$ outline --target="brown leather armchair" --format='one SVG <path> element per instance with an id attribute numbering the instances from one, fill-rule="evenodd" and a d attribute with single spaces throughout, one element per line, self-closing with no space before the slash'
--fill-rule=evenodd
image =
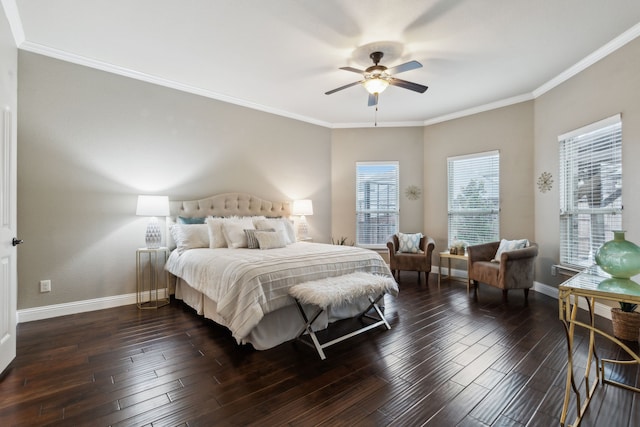
<path id="1" fill-rule="evenodd" d="M 425 282 L 428 282 L 428 276 L 431 270 L 431 264 L 432 253 L 435 247 L 435 243 L 433 239 L 427 236 L 423 236 L 420 241 L 419 247 L 421 251 L 420 253 L 407 253 L 399 252 L 399 241 L 397 235 L 393 234 L 387 242 L 391 272 L 398 281 L 400 280 L 400 271 L 418 271 L 418 281 L 421 281 L 421 272 L 425 272 Z"/>
<path id="2" fill-rule="evenodd" d="M 479 281 L 503 290 L 503 298 L 506 302 L 508 289 L 524 289 L 525 301 L 527 301 L 529 289 L 533 286 L 535 260 L 538 253 L 538 245 L 532 242 L 525 248 L 502 252 L 500 258 L 500 262 L 491 261 L 496 255 L 500 242 L 493 242 L 467 247 L 468 261 L 468 276 L 477 293 Z"/>

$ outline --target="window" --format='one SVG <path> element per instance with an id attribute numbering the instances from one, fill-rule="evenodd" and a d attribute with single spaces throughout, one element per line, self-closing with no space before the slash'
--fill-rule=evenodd
<path id="1" fill-rule="evenodd" d="M 456 240 L 460 240 L 470 245 L 485 243 L 499 240 L 499 151 L 487 152 L 448 158 L 448 235 L 449 247 Z"/>
<path id="2" fill-rule="evenodd" d="M 399 207 L 399 162 L 356 162 L 356 245 L 370 247 L 385 247 L 387 239 L 398 231 Z"/>
<path id="3" fill-rule="evenodd" d="M 559 180 L 560 202 L 560 264 L 585 267 L 594 264 L 596 250 L 605 242 L 613 238 L 612 230 L 620 230 L 622 226 L 622 134 L 620 114 L 560 136 L 560 175 Z"/>

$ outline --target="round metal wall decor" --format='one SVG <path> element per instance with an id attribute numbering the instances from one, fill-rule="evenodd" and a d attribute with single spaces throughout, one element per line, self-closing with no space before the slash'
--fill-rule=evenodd
<path id="1" fill-rule="evenodd" d="M 411 185 L 406 188 L 405 193 L 406 197 L 410 200 L 416 200 L 420 197 L 421 193 L 421 189 L 414 185 Z"/>
<path id="2" fill-rule="evenodd" d="M 553 181 L 551 173 L 547 172 L 542 172 L 542 174 L 538 177 L 537 184 L 540 192 L 545 193 L 548 191 L 550 191 L 552 187 Z"/>

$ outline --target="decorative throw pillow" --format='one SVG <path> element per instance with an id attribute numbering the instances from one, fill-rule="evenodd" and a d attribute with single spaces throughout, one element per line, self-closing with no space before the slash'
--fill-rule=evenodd
<path id="1" fill-rule="evenodd" d="M 246 229 L 244 230 L 247 240 L 247 247 L 250 249 L 255 249 L 259 248 L 259 244 L 257 239 L 255 235 L 256 229 Z M 273 229 L 269 229 L 267 230 L 261 230 L 264 231 L 271 232 L 275 232 L 275 230 Z"/>
<path id="2" fill-rule="evenodd" d="M 268 249 L 281 248 L 286 247 L 286 239 L 285 235 L 281 232 L 265 231 L 259 230 L 254 233 L 256 238 L 258 241 L 260 249 Z"/>
<path id="3" fill-rule="evenodd" d="M 254 228 L 251 222 L 252 221 L 234 220 L 223 221 L 222 227 L 223 233 L 228 247 L 233 248 L 246 248 L 248 245 L 247 238 L 244 230 Z"/>
<path id="4" fill-rule="evenodd" d="M 178 216 L 177 220 L 178 219 L 177 223 L 182 224 L 205 224 L 205 217 L 194 217 L 194 218 Z"/>
<path id="5" fill-rule="evenodd" d="M 219 218 L 209 217 L 205 220 L 208 227 L 209 235 L 210 248 L 223 248 L 227 247 L 227 243 L 222 230 L 222 225 L 226 218 Z"/>
<path id="6" fill-rule="evenodd" d="M 296 243 L 295 229 L 294 231 L 293 224 L 288 219 L 282 218 L 264 218 L 266 219 L 254 220 L 255 228 L 259 230 L 264 230 L 273 229 L 276 231 L 281 231 L 284 235 L 286 240 L 286 244 Z"/>
<path id="7" fill-rule="evenodd" d="M 502 253 L 506 251 L 516 250 L 517 249 L 521 249 L 529 246 L 529 242 L 527 239 L 513 240 L 510 241 L 505 239 L 502 239 L 493 260 L 492 261 L 496 262 L 500 262 L 500 258 Z"/>
<path id="8" fill-rule="evenodd" d="M 286 235 L 287 239 L 290 243 L 295 243 L 297 239 L 296 237 L 296 233 L 294 228 L 293 221 L 290 220 L 286 218 L 282 218 L 281 220 L 285 226 Z"/>
<path id="9" fill-rule="evenodd" d="M 182 254 L 186 250 L 197 248 L 207 248 L 210 246 L 209 239 L 208 226 L 204 224 L 197 224 L 193 225 L 185 224 L 175 224 L 169 229 L 174 239 L 178 253 Z"/>
<path id="10" fill-rule="evenodd" d="M 406 253 L 420 253 L 420 240 L 422 237 L 422 233 L 408 234 L 402 233 L 398 233 L 399 247 L 399 252 Z"/>

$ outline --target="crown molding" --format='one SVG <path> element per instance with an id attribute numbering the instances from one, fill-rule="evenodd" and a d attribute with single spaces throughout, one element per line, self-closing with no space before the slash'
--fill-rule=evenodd
<path id="1" fill-rule="evenodd" d="M 31 42 L 25 40 L 25 36 L 15 0 L 1 0 L 11 28 L 14 38 L 19 49 L 31 52 L 115 74 L 193 94 L 268 113 L 332 129 L 347 128 L 402 127 L 427 126 L 484 112 L 535 99 L 581 72 L 633 40 L 640 36 L 640 22 L 599 49 L 531 92 L 437 117 L 418 122 L 381 122 L 376 124 L 372 122 L 360 123 L 331 123 L 241 99 L 232 97 L 201 88 L 189 85 L 108 63 L 84 57 Z"/>
<path id="2" fill-rule="evenodd" d="M 374 123 L 330 123 L 278 109 L 221 94 L 201 88 L 188 85 L 182 83 L 145 73 L 140 72 L 105 62 L 92 59 L 32 42 L 26 41 L 19 46 L 21 50 L 84 66 L 154 84 L 240 106 L 269 113 L 328 128 L 352 128 L 375 127 Z M 385 123 L 378 123 L 378 127 L 402 127 L 423 126 L 423 122 L 389 122 Z"/>
<path id="3" fill-rule="evenodd" d="M 17 6 L 15 0 L 1 0 L 2 5 L 9 24 L 9 26 L 13 36 L 15 44 L 19 47 L 25 40 L 25 35 L 21 20 Z"/>
<path id="4" fill-rule="evenodd" d="M 424 125 L 422 121 L 402 122 L 380 122 L 376 123 L 372 121 L 373 122 L 355 123 L 335 123 L 330 126 L 334 129 L 349 128 L 366 128 L 399 127 L 423 127 Z"/>
<path id="5" fill-rule="evenodd" d="M 221 94 L 212 91 L 178 82 L 149 74 L 140 72 L 116 65 L 105 62 L 92 59 L 32 42 L 26 41 L 18 46 L 20 50 L 35 53 L 68 62 L 142 81 L 153 84 L 233 104 L 244 107 L 325 127 L 331 127 L 330 123 L 282 110 L 277 109 L 260 104 Z"/>
<path id="6" fill-rule="evenodd" d="M 539 87 L 532 92 L 534 97 L 537 98 L 545 93 L 578 74 L 597 62 L 619 49 L 639 36 L 640 36 L 640 22 L 605 45 L 544 84 Z"/>
<path id="7" fill-rule="evenodd" d="M 534 99 L 533 95 L 531 93 L 527 93 L 509 98 L 478 106 L 456 112 L 446 115 L 427 120 L 422 123 L 423 126 L 427 126 L 464 117 L 479 113 L 488 111 L 512 105 L 527 101 Z"/>

